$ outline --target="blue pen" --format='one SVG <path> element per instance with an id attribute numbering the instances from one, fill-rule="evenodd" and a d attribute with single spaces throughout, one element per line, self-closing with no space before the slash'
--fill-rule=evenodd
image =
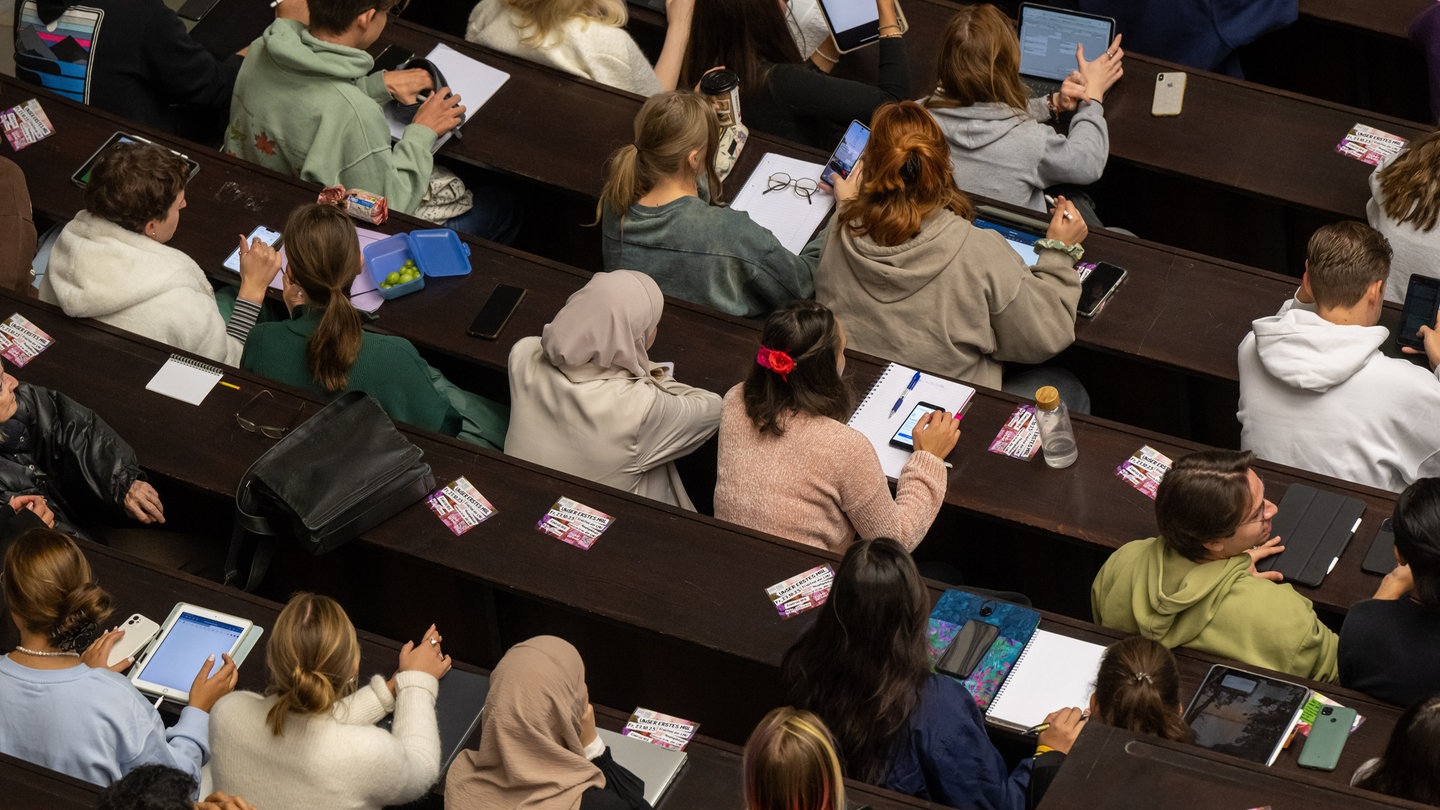
<path id="1" fill-rule="evenodd" d="M 911 380 L 894 405 L 889 415 L 893 417 L 903 405 L 906 395 L 915 388 L 921 378 L 921 372 L 916 371 Z"/>

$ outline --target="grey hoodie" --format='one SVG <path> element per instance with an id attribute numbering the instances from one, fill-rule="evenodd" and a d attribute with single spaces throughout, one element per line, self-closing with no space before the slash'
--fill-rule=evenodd
<path id="1" fill-rule="evenodd" d="M 967 192 L 1045 212 L 1044 189 L 1059 184 L 1087 185 L 1101 178 L 1108 156 L 1108 131 L 1101 103 L 1083 103 L 1072 119 L 1068 136 L 1058 133 L 1045 122 L 1050 117 L 1044 98 L 1033 99 L 1027 116 L 1002 103 L 983 103 L 964 107 L 930 108 L 949 142 L 956 183 Z"/>
<path id="2" fill-rule="evenodd" d="M 866 236 L 856 237 L 833 215 L 815 277 L 816 299 L 831 308 L 843 325 L 851 348 L 991 388 L 1000 388 L 1003 360 L 1038 364 L 1072 344 L 1081 281 L 1064 252 L 1042 248 L 1036 267 L 1028 268 L 997 232 L 974 227 L 970 222 L 943 208 L 927 216 L 918 235 L 898 246 L 880 246 Z"/>
<path id="3" fill-rule="evenodd" d="M 1287 303 L 1277 315 L 1253 321 L 1253 332 L 1242 341 L 1239 351 L 1240 393 L 1238 417 L 1242 425 L 1241 446 L 1265 459 L 1396 492 L 1419 478 L 1440 475 L 1440 383 L 1434 374 L 1403 359 L 1385 357 L 1378 349 L 1389 335 L 1385 327 L 1333 324 L 1303 304 Z"/>

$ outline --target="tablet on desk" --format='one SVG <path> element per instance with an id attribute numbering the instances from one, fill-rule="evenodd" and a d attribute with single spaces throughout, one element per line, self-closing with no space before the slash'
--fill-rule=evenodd
<path id="1" fill-rule="evenodd" d="M 99 147 L 71 177 L 72 181 L 83 188 L 88 185 L 94 167 L 100 156 L 112 146 L 121 143 L 154 143 L 148 139 L 139 136 L 121 132 L 114 132 L 106 142 Z M 167 150 L 183 159 L 188 167 L 187 181 L 195 176 L 199 172 L 200 164 L 188 156 L 173 150 Z"/>
<path id="2" fill-rule="evenodd" d="M 223 665 L 222 655 L 236 656 L 247 640 L 254 626 L 251 621 L 186 603 L 178 603 L 161 629 L 160 635 L 135 666 L 130 678 L 138 689 L 152 695 L 157 695 L 182 703 L 188 703 L 190 688 L 207 657 L 214 655 L 212 674 Z"/>

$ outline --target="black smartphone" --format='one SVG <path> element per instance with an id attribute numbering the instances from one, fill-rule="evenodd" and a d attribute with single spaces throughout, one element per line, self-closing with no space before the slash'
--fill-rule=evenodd
<path id="1" fill-rule="evenodd" d="M 371 73 L 381 71 L 396 70 L 413 58 L 413 52 L 396 45 L 389 45 L 374 59 L 374 66 Z"/>
<path id="2" fill-rule="evenodd" d="M 187 0 L 178 10 L 176 14 L 182 18 L 197 22 L 201 19 L 218 4 L 219 0 Z"/>
<path id="3" fill-rule="evenodd" d="M 971 619 L 966 623 L 942 655 L 935 668 L 944 673 L 960 679 L 968 678 L 998 636 L 1000 630 L 996 625 Z"/>
<path id="4" fill-rule="evenodd" d="M 467 331 L 468 335 L 489 339 L 495 339 L 525 296 L 526 289 L 514 286 L 502 284 L 497 286 L 485 303 Z"/>
<path id="5" fill-rule="evenodd" d="M 1382 522 L 1362 563 L 1362 571 L 1383 575 L 1387 574 L 1395 568 L 1397 564 L 1394 554 L 1394 538 L 1392 522 L 1391 518 L 1385 518 Z"/>
<path id="6" fill-rule="evenodd" d="M 821 174 L 820 180 L 828 184 L 832 182 L 832 175 L 838 175 L 842 178 L 848 178 L 856 163 L 859 159 L 868 140 L 871 131 L 866 125 L 857 120 L 852 120 L 843 138 L 832 153 Z"/>
<path id="7" fill-rule="evenodd" d="M 1095 317 L 1127 276 L 1127 272 L 1122 268 L 1107 262 L 1099 262 L 1082 282 L 1082 291 L 1077 311 L 1080 316 L 1088 318 Z"/>
<path id="8" fill-rule="evenodd" d="M 890 445 L 905 450 L 913 450 L 913 430 L 920 419 L 930 412 L 944 410 L 940 406 L 928 403 L 922 402 L 915 405 L 904 421 L 889 441 Z"/>
<path id="9" fill-rule="evenodd" d="M 1440 310 L 1440 279 L 1416 273 L 1411 275 L 1404 303 L 1401 325 L 1396 337 L 1398 345 L 1419 349 L 1423 348 L 1423 342 L 1419 336 L 1419 329 L 1423 326 L 1434 328 L 1437 315 Z"/>

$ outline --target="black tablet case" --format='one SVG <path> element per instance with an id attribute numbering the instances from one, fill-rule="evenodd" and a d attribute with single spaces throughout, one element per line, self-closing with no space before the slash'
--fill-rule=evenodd
<path id="1" fill-rule="evenodd" d="M 1273 523 L 1272 536 L 1278 535 L 1286 550 L 1280 554 L 1263 559 L 1256 567 L 1262 571 L 1280 571 L 1287 582 L 1311 586 L 1319 586 L 1350 540 L 1365 509 L 1365 503 L 1358 499 L 1316 489 L 1307 485 L 1295 484 L 1286 490 Z"/>

